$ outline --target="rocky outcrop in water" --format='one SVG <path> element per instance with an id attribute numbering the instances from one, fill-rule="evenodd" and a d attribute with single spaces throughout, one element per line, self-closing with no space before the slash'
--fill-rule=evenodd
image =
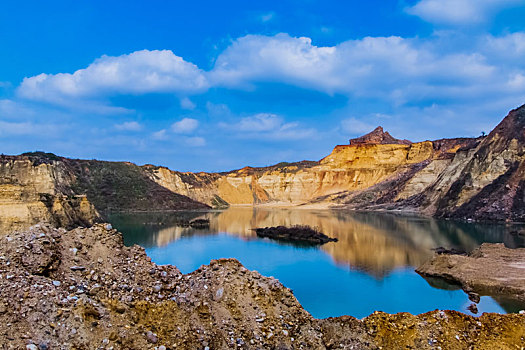
<path id="1" fill-rule="evenodd" d="M 256 235 L 263 238 L 267 238 L 280 241 L 291 242 L 307 245 L 320 245 L 331 242 L 337 242 L 338 238 L 332 238 L 313 228 L 303 225 L 299 225 L 295 226 L 289 227 L 282 226 L 258 228 L 255 229 Z"/>
<path id="2" fill-rule="evenodd" d="M 291 291 L 276 280 L 246 269 L 234 259 L 215 260 L 190 274 L 183 275 L 173 265 L 158 266 L 152 263 L 140 246 L 124 247 L 120 234 L 105 223 L 86 229 L 79 228 L 70 231 L 37 225 L 28 231 L 10 235 L 0 238 L 0 342 L 5 349 L 82 349 L 103 348 L 126 349 L 306 349 L 393 349 L 406 348 L 429 349 L 474 349 L 519 348 L 525 341 L 525 315 L 511 314 L 507 315 L 489 314 L 476 318 L 452 311 L 435 311 L 416 316 L 404 313 L 393 315 L 377 312 L 361 320 L 349 316 L 319 320 L 313 318 L 299 304 Z"/>
<path id="3" fill-rule="evenodd" d="M 456 254 L 448 252 L 435 255 L 432 259 L 421 266 L 416 270 L 419 274 L 429 277 L 439 277 L 460 284 L 466 292 L 474 292 L 479 295 L 493 295 L 518 300 L 525 302 L 525 248 L 515 249 L 506 248 L 503 244 L 492 244 L 484 243 L 468 255 L 464 254 Z"/>

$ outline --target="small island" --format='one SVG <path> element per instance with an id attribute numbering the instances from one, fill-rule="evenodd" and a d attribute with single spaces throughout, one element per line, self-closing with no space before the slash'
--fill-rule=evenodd
<path id="1" fill-rule="evenodd" d="M 318 230 L 305 225 L 295 225 L 297 226 L 288 227 L 282 226 L 258 228 L 254 229 L 258 237 L 268 238 L 280 241 L 295 242 L 303 244 L 320 245 L 330 242 L 337 242 L 338 238 L 332 238 L 324 234 Z"/>

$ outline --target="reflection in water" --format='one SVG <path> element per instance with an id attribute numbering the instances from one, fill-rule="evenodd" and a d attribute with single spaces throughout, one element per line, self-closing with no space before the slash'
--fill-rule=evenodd
<path id="1" fill-rule="evenodd" d="M 464 292 L 442 280 L 425 280 L 414 272 L 414 267 L 420 265 L 434 253 L 430 250 L 440 246 L 471 251 L 484 242 L 503 242 L 510 247 L 525 246 L 525 237 L 508 234 L 512 229 L 501 225 L 474 224 L 380 213 L 360 213 L 343 211 L 251 208 L 232 208 L 225 211 L 132 214 L 113 214 L 109 220 L 123 233 L 126 245 L 137 244 L 144 246 L 154 261 L 159 264 L 173 264 L 186 274 L 215 258 L 232 257 L 239 259 L 246 267 L 277 278 L 286 286 L 291 288 L 302 305 L 315 317 L 326 317 L 347 314 L 362 318 L 376 310 L 393 313 L 400 312 L 420 313 L 436 309 L 453 309 L 468 313 L 467 308 L 470 302 Z M 258 238 L 252 229 L 257 227 L 300 225 L 316 227 L 329 236 L 339 238 L 338 242 L 326 244 L 318 248 L 296 247 Z M 525 305 L 498 298 L 483 297 L 477 308 L 482 312 L 513 312 L 523 309 Z M 179 226 L 181 222 L 204 217 L 210 220 L 210 229 L 197 229 Z"/>
<path id="2" fill-rule="evenodd" d="M 223 211 L 127 214 L 115 214 L 110 218 L 114 225 L 126 234 L 125 239 L 126 244 L 138 244 L 146 247 L 163 246 L 182 237 L 223 233 L 240 236 L 246 239 L 257 239 L 253 229 L 258 227 L 304 225 L 319 228 L 321 232 L 340 240 L 336 243 L 329 243 L 319 248 L 326 252 L 339 264 L 344 264 L 379 278 L 383 277 L 395 268 L 420 265 L 433 255 L 432 249 L 438 247 L 453 248 L 471 251 L 484 242 L 504 242 L 506 246 L 513 248 L 525 245 L 525 237 L 509 234 L 510 228 L 503 225 L 489 224 L 467 223 L 381 213 L 365 213 L 329 210 L 268 209 L 241 207 Z M 210 228 L 205 230 L 178 226 L 181 220 L 191 220 L 196 218 L 206 218 L 210 220 Z"/>

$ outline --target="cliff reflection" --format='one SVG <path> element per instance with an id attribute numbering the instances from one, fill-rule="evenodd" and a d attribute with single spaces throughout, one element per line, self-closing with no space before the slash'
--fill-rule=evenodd
<path id="1" fill-rule="evenodd" d="M 257 227 L 276 226 L 307 225 L 318 228 L 327 235 L 340 239 L 335 243 L 329 243 L 319 248 L 326 252 L 339 264 L 345 264 L 379 278 L 387 274 L 395 268 L 420 265 L 433 254 L 431 249 L 441 246 L 471 251 L 484 242 L 503 242 L 510 247 L 525 246 L 525 237 L 509 235 L 509 228 L 503 225 L 491 225 L 438 220 L 411 216 L 403 216 L 381 213 L 363 213 L 342 211 L 318 210 L 248 208 L 237 207 L 223 211 L 141 214 L 114 214 L 110 219 L 117 229 L 124 233 L 125 244 L 138 244 L 145 247 L 162 246 L 186 236 L 224 233 L 240 236 L 246 239 L 258 239 L 252 229 Z M 202 230 L 179 226 L 180 220 L 190 220 L 196 218 L 206 218 L 210 220 L 210 228 Z"/>

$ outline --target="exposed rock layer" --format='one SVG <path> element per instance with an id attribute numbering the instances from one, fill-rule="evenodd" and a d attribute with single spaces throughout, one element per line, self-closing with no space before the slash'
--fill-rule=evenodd
<path id="1" fill-rule="evenodd" d="M 52 154 L 38 153 L 32 153 L 19 156 L 0 156 L 0 233 L 23 229 L 40 222 L 47 222 L 59 227 L 89 226 L 100 220 L 100 212 L 113 209 L 121 211 L 138 210 L 159 210 L 204 209 L 209 207 L 187 197 L 173 192 L 151 180 L 142 168 L 130 163 L 75 160 L 58 157 Z"/>
<path id="2" fill-rule="evenodd" d="M 251 205 L 337 207 L 368 210 L 397 210 L 412 211 L 428 215 L 469 219 L 525 221 L 525 106 L 512 111 L 487 137 L 477 139 L 461 138 L 411 143 L 405 140 L 397 140 L 380 128 L 361 138 L 352 140 L 351 144 L 336 146 L 330 155 L 317 162 L 280 163 L 272 167 L 260 168 L 247 167 L 226 173 L 184 173 L 150 165 L 140 167 L 127 162 L 108 162 L 67 159 L 48 154 L 36 153 L 0 159 L 0 213 L 4 213 L 8 224 L 3 223 L 4 227 L 33 224 L 38 219 L 65 224 L 89 223 L 96 216 L 92 210 L 82 211 L 89 208 L 83 196 L 101 213 L 108 210 L 125 211 L 195 209 L 212 207 L 223 208 L 232 205 Z M 57 211 L 45 203 L 57 203 L 57 207 L 71 207 L 71 218 L 58 220 L 53 212 Z M 45 201 L 40 200 L 40 194 L 55 196 Z"/>
<path id="3" fill-rule="evenodd" d="M 22 229 L 42 221 L 48 222 L 57 226 L 70 227 L 76 225 L 89 226 L 98 220 L 99 214 L 87 199 L 85 195 L 76 195 L 64 189 L 73 181 L 71 174 L 66 171 L 63 163 L 36 163 L 25 157 L 9 157 L 1 156 L 0 161 L 0 232 L 4 232 Z"/>
<path id="4" fill-rule="evenodd" d="M 481 349 L 518 348 L 525 343 L 525 315 L 510 315 L 488 314 L 475 318 L 452 311 L 435 311 L 416 316 L 405 314 L 390 315 L 378 312 L 360 321 L 350 316 L 320 320 L 313 319 L 299 304 L 291 292 L 276 280 L 245 269 L 237 260 L 224 259 L 212 262 L 185 276 L 172 266 L 158 266 L 150 262 L 142 247 L 123 247 L 121 235 L 108 225 L 98 225 L 91 228 L 68 231 L 46 227 L 35 227 L 26 232 L 9 235 L 0 239 L 0 341 L 5 349 L 36 348 L 72 348 L 159 349 L 162 345 L 168 349 L 229 349 L 233 348 L 252 349 L 377 349 L 382 348 L 455 349 L 476 348 Z"/>

